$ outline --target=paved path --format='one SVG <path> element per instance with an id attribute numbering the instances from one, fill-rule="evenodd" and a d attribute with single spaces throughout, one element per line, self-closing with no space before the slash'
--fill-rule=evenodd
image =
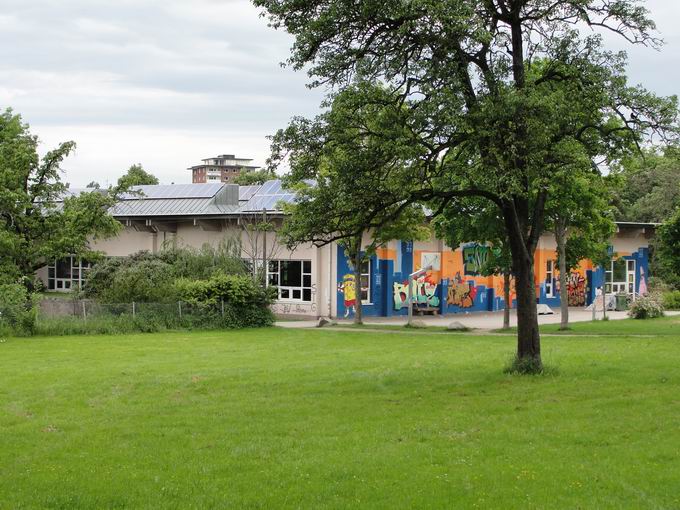
<path id="1" fill-rule="evenodd" d="M 450 314 L 446 316 L 430 316 L 416 317 L 420 320 L 424 321 L 427 326 L 439 326 L 444 327 L 455 320 L 472 329 L 485 330 L 501 329 L 503 321 L 503 311 L 498 312 L 481 312 L 461 314 Z M 400 325 L 406 325 L 406 318 L 402 316 L 388 318 L 384 317 L 367 317 L 363 323 L 368 326 L 381 324 Z M 302 320 L 298 321 L 276 321 L 277 326 L 288 328 L 307 328 L 316 327 L 317 320 Z M 574 308 L 569 311 L 570 322 L 584 322 L 592 320 L 592 312 L 579 308 Z M 539 324 L 552 324 L 560 322 L 559 309 L 552 315 L 539 315 Z M 606 314 L 612 320 L 618 320 L 628 318 L 627 313 L 611 311 Z M 511 326 L 516 326 L 517 322 L 515 310 L 511 310 Z M 340 319 L 339 324 L 351 324 L 351 320 Z M 597 312 L 597 319 L 602 318 L 602 312 Z M 680 314 L 680 312 L 667 312 L 668 315 Z"/>

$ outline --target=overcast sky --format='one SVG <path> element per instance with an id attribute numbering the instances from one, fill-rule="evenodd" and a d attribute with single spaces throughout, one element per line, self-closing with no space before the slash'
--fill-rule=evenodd
<path id="1" fill-rule="evenodd" d="M 225 153 L 254 158 L 261 165 L 269 153 L 266 136 L 285 125 L 292 115 L 315 115 L 322 93 L 305 88 L 306 76 L 278 65 L 287 57 L 292 38 L 270 28 L 247 0 L 0 0 L 0 108 L 11 107 L 23 116 L 43 142 L 42 151 L 71 138 L 78 143 L 77 153 L 65 162 L 66 180 L 78 187 L 91 181 L 112 182 L 133 163 L 141 163 L 164 182 L 190 182 L 190 172 L 185 169 L 203 158 Z M 675 0 L 651 0 L 647 2 L 666 44 L 661 51 L 629 47 L 631 81 L 642 83 L 659 94 L 677 94 L 680 81 L 680 3 Z"/>

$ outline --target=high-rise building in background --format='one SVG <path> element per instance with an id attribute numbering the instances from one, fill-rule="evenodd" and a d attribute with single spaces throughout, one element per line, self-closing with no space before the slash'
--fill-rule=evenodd
<path id="1" fill-rule="evenodd" d="M 244 168 L 247 171 L 257 170 L 259 167 L 251 165 L 253 159 L 243 158 L 238 158 L 234 155 L 230 154 L 226 154 L 201 160 L 203 163 L 189 168 L 192 172 L 192 182 L 197 183 L 220 182 L 232 182 Z"/>

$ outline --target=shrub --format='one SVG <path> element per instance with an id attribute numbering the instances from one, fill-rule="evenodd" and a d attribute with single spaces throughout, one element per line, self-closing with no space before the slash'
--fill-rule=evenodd
<path id="1" fill-rule="evenodd" d="M 264 288 L 248 276 L 228 275 L 217 275 L 208 280 L 196 280 L 180 279 L 175 282 L 175 294 L 180 300 L 195 304 L 199 303 L 215 305 L 223 302 L 236 307 L 266 307 L 273 303 L 277 292 L 273 286 Z"/>
<path id="2" fill-rule="evenodd" d="M 26 334 L 30 334 L 34 331 L 37 315 L 36 301 L 35 296 L 30 295 L 24 286 L 19 284 L 6 284 L 0 286 L 0 329 L 7 333 Z"/>
<path id="3" fill-rule="evenodd" d="M 664 309 L 658 294 L 652 294 L 647 296 L 643 296 L 636 299 L 631 305 L 628 315 L 633 318 L 638 319 L 648 319 L 664 316 Z"/>
<path id="4" fill-rule="evenodd" d="M 669 291 L 662 294 L 662 302 L 665 309 L 670 310 L 680 310 L 680 291 Z"/>

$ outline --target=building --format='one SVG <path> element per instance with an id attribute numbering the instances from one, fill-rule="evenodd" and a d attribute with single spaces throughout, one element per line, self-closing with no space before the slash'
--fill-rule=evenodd
<path id="1" fill-rule="evenodd" d="M 248 171 L 257 170 L 259 167 L 251 165 L 253 159 L 243 158 L 238 158 L 234 155 L 226 154 L 210 158 L 203 159 L 201 165 L 193 166 L 188 168 L 192 173 L 192 183 L 201 183 L 222 182 L 226 183 L 233 182 L 234 178 L 244 169 Z"/>
<path id="2" fill-rule="evenodd" d="M 243 258 L 256 265 L 266 258 L 268 282 L 278 288 L 279 298 L 273 308 L 277 314 L 312 317 L 323 316 L 352 316 L 356 299 L 361 298 L 365 316 L 391 316 L 407 314 L 407 280 L 409 273 L 431 265 L 433 269 L 415 283 L 415 292 L 417 304 L 447 314 L 475 311 L 494 311 L 504 308 L 502 277 L 480 275 L 480 270 L 491 249 L 487 246 L 471 243 L 451 248 L 435 236 L 426 241 L 395 240 L 380 249 L 361 270 L 361 282 L 357 286 L 348 260 L 342 248 L 335 243 L 319 248 L 309 244 L 292 251 L 277 242 L 275 232 L 264 232 L 246 227 L 266 215 L 268 220 L 279 226 L 284 218 L 276 204 L 294 200 L 294 195 L 282 189 L 280 180 L 271 180 L 262 185 L 247 186 L 219 183 L 145 186 L 137 187 L 144 195 L 132 194 L 125 197 L 110 211 L 125 227 L 117 237 L 94 242 L 93 248 L 112 256 L 124 256 L 143 250 L 155 252 L 168 244 L 199 247 L 206 243 L 215 245 L 228 237 L 240 238 Z M 607 293 L 645 294 L 647 286 L 649 242 L 654 234 L 655 225 L 642 223 L 618 223 L 616 233 L 611 242 L 612 260 L 607 268 L 597 268 L 589 261 L 582 261 L 580 267 L 568 275 L 569 306 L 586 306 L 593 302 L 597 287 L 603 287 Z M 555 241 L 550 233 L 541 236 L 535 255 L 537 301 L 557 308 L 560 303 Z M 38 273 L 51 290 L 66 290 L 78 287 L 90 266 L 72 258 L 49 265 Z"/>

